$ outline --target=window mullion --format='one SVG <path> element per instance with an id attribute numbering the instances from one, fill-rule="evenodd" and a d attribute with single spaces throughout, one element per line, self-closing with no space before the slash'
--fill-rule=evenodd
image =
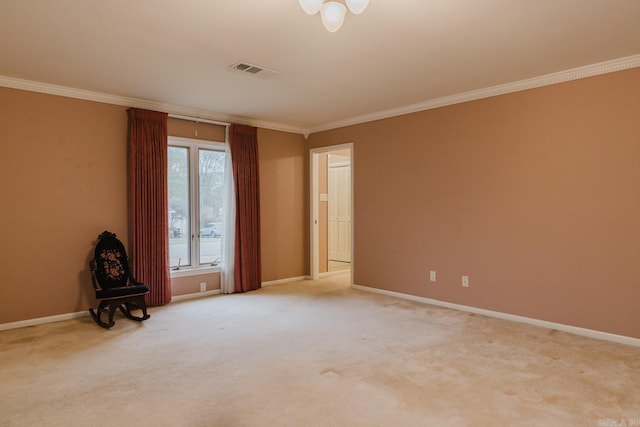
<path id="1" fill-rule="evenodd" d="M 191 248 L 192 258 L 191 263 L 192 267 L 198 267 L 200 258 L 199 243 L 200 237 L 199 232 L 200 228 L 199 221 L 199 203 L 198 188 L 199 174 L 198 149 L 192 146 L 190 149 L 190 191 L 191 197 L 190 201 L 191 207 L 191 224 L 192 228 L 191 233 Z"/>

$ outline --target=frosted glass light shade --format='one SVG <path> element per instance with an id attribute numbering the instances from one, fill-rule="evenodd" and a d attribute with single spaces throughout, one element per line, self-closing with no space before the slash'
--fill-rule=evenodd
<path id="1" fill-rule="evenodd" d="M 307 14 L 312 15 L 316 14 L 321 8 L 323 4 L 324 0 L 299 0 L 299 3 L 302 8 Z"/>
<path id="2" fill-rule="evenodd" d="M 346 0 L 347 7 L 348 7 L 351 12 L 355 14 L 359 14 L 363 12 L 366 8 L 368 6 L 369 0 Z"/>
<path id="3" fill-rule="evenodd" d="M 321 6 L 321 12 L 320 10 L 322 22 L 326 29 L 330 32 L 335 32 L 339 30 L 343 23 L 347 9 L 344 4 L 334 1 L 330 1 Z"/>

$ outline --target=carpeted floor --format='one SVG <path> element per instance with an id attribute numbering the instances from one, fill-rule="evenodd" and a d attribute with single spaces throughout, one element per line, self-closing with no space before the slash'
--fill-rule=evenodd
<path id="1" fill-rule="evenodd" d="M 98 327 L 88 318 L 0 332 L 0 426 L 78 426 L 82 425 L 195 426 L 562 426 L 640 425 L 640 348 L 626 346 L 353 290 L 347 287 L 348 274 L 275 286 L 242 295 L 218 296 L 182 302 L 151 309 L 151 318 L 141 325 L 118 315 L 115 327 L 108 331 Z"/>
<path id="2" fill-rule="evenodd" d="M 350 262 L 346 262 L 330 260 L 328 262 L 328 267 L 327 271 L 330 272 L 334 272 L 339 271 L 348 270 L 352 267 Z"/>

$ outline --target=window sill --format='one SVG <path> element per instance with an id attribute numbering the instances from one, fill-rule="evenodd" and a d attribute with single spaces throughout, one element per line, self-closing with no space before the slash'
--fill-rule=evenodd
<path id="1" fill-rule="evenodd" d="M 183 267 L 178 270 L 171 270 L 170 273 L 171 278 L 178 277 L 196 276 L 201 275 L 215 273 L 222 271 L 221 267 L 217 266 L 208 266 L 210 267 L 191 268 Z"/>

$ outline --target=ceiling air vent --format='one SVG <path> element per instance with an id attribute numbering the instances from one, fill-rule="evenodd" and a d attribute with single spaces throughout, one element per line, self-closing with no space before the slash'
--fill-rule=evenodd
<path id="1" fill-rule="evenodd" d="M 246 73 L 254 75 L 263 79 L 267 79 L 277 74 L 277 72 L 266 68 L 245 62 L 238 62 L 228 67 L 234 71 Z"/>

